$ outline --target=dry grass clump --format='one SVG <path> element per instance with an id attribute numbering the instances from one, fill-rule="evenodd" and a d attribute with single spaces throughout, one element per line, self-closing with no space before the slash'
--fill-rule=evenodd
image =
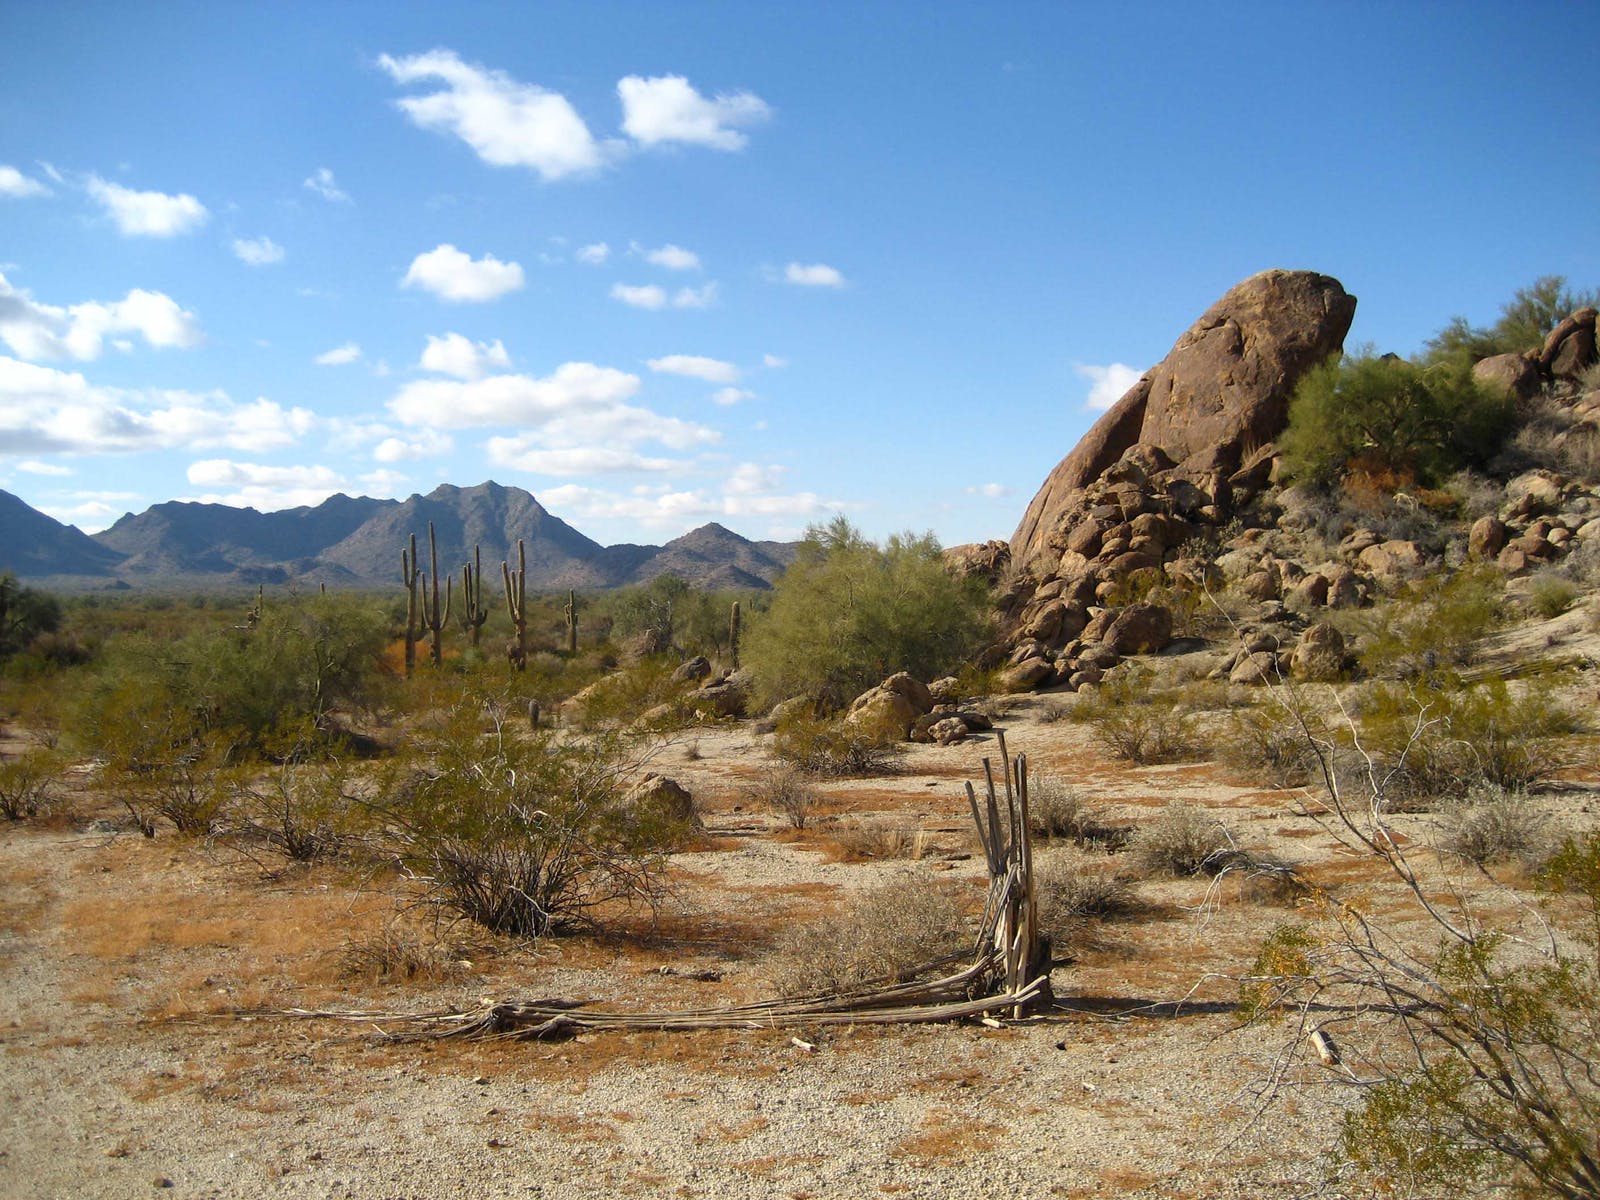
<path id="1" fill-rule="evenodd" d="M 1040 922 L 1058 954 L 1082 940 L 1090 923 L 1131 918 L 1144 909 L 1134 881 L 1122 871 L 1086 863 L 1082 860 L 1060 856 L 1043 860 L 1037 866 L 1034 882 Z"/>
<path id="2" fill-rule="evenodd" d="M 1112 825 L 1101 809 L 1088 804 L 1081 793 L 1059 777 L 1041 776 L 1029 781 L 1029 825 L 1034 836 L 1046 839 L 1065 839 L 1082 848 L 1094 846 L 1117 850 L 1127 839 L 1127 828 Z"/>
<path id="3" fill-rule="evenodd" d="M 840 824 L 832 833 L 832 839 L 839 848 L 840 858 L 847 862 L 900 859 L 920 857 L 917 852 L 918 837 L 908 829 L 870 821 L 848 821 Z"/>
<path id="4" fill-rule="evenodd" d="M 804 830 L 823 802 L 821 793 L 806 775 L 797 768 L 790 766 L 782 769 L 764 779 L 747 793 L 753 803 L 783 817 L 793 829 Z"/>
<path id="5" fill-rule="evenodd" d="M 791 926 L 780 938 L 767 970 L 781 995 L 795 996 L 849 989 L 880 980 L 905 980 L 926 964 L 970 949 L 974 934 L 971 920 L 956 890 L 935 885 L 923 875 L 907 872 L 873 889 L 855 895 L 839 912 Z"/>
<path id="6" fill-rule="evenodd" d="M 1131 843 L 1133 861 L 1145 874 L 1183 877 L 1203 874 L 1215 875 L 1234 863 L 1238 848 L 1231 834 L 1220 820 L 1192 806 L 1174 802 L 1168 805 L 1159 817 L 1136 830 Z"/>
<path id="7" fill-rule="evenodd" d="M 1561 575 L 1551 571 L 1538 573 L 1530 582 L 1529 603 L 1535 613 L 1546 619 L 1560 616 L 1569 610 L 1581 593 L 1577 585 Z"/>
<path id="8" fill-rule="evenodd" d="M 1532 802 L 1525 793 L 1489 786 L 1469 794 L 1466 805 L 1444 817 L 1437 848 L 1444 853 L 1481 867 L 1497 862 L 1520 861 L 1532 867 L 1544 858 L 1552 843 L 1549 814 Z"/>
<path id="9" fill-rule="evenodd" d="M 414 981 L 445 981 L 461 975 L 467 969 L 462 950 L 426 938 L 415 930 L 399 925 L 390 925 L 378 930 L 346 939 L 339 955 L 339 971 L 344 977 L 357 980 Z"/>

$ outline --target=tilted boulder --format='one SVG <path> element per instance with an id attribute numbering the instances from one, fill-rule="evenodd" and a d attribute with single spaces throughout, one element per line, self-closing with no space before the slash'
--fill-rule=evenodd
<path id="1" fill-rule="evenodd" d="M 1151 445 L 1177 464 L 1184 477 L 1199 485 L 1215 472 L 1225 477 L 1241 467 L 1243 447 L 1273 441 L 1285 428 L 1289 398 L 1304 373 L 1341 349 L 1357 303 L 1335 279 L 1312 272 L 1273 270 L 1250 277 L 1226 293 L 1180 339 L 1162 362 L 1153 368 L 1100 419 L 1050 475 L 1033 500 L 1010 542 L 1014 559 L 1030 567 L 1050 557 L 1050 536 L 1077 496 L 1136 444 Z"/>
<path id="2" fill-rule="evenodd" d="M 1541 366 L 1553 376 L 1575 378 L 1597 358 L 1596 324 L 1598 315 L 1595 307 L 1585 307 L 1563 319 L 1546 338 L 1539 357 Z"/>
<path id="3" fill-rule="evenodd" d="M 622 801 L 625 807 L 633 811 L 649 811 L 676 822 L 700 826 L 700 821 L 695 809 L 691 793 L 674 779 L 652 772 L 645 775 L 626 792 Z"/>
<path id="4" fill-rule="evenodd" d="M 1523 354 L 1509 353 L 1492 356 L 1478 361 L 1473 368 L 1473 376 L 1478 382 L 1503 391 L 1515 400 L 1524 401 L 1537 394 L 1543 384 L 1538 360 Z"/>

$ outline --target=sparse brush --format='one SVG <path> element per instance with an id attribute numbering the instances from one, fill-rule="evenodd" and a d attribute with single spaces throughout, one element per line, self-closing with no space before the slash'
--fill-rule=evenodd
<path id="1" fill-rule="evenodd" d="M 1460 809 L 1447 815 L 1440 833 L 1438 848 L 1443 852 L 1481 867 L 1497 862 L 1519 860 L 1532 866 L 1541 860 L 1552 843 L 1549 814 L 1530 801 L 1525 793 L 1491 786 L 1474 790 Z"/>
<path id="2" fill-rule="evenodd" d="M 1140 765 L 1189 759 L 1199 754 L 1200 749 L 1192 706 L 1184 695 L 1156 689 L 1152 672 L 1142 667 L 1120 669 L 1077 704 L 1075 719 L 1088 724 L 1098 739 L 1114 756 Z"/>
<path id="3" fill-rule="evenodd" d="M 797 768 L 790 767 L 779 770 L 749 791 L 752 802 L 783 816 L 793 829 L 804 829 L 815 814 L 821 802 L 821 794 L 807 776 Z"/>
<path id="4" fill-rule="evenodd" d="M 781 721 L 775 730 L 772 751 L 781 760 L 809 775 L 854 777 L 890 774 L 900 751 L 895 743 L 882 736 L 840 722 L 817 719 L 804 714 L 797 714 Z"/>
<path id="5" fill-rule="evenodd" d="M 1153 875 L 1190 876 L 1202 874 L 1215 875 L 1231 864 L 1238 851 L 1233 838 L 1220 820 L 1194 807 L 1173 802 L 1155 820 L 1138 828 L 1133 837 L 1131 849 L 1134 860 L 1143 871 Z"/>
<path id="6" fill-rule="evenodd" d="M 0 764 L 0 816 L 13 821 L 35 817 L 49 811 L 53 800 L 52 793 L 59 781 L 61 773 L 59 759 L 51 751 L 34 749 Z"/>
<path id="7" fill-rule="evenodd" d="M 418 981 L 425 980 L 446 980 L 459 976 L 465 969 L 461 954 L 458 950 L 424 938 L 419 932 L 405 927 L 392 925 L 376 932 L 348 939 L 340 951 L 339 962 L 341 974 L 350 979 Z"/>
<path id="8" fill-rule="evenodd" d="M 1552 572 L 1541 572 L 1530 581 L 1529 602 L 1533 610 L 1540 616 L 1548 619 L 1562 615 L 1569 610 L 1580 594 L 1578 587 L 1572 581 Z"/>
<path id="9" fill-rule="evenodd" d="M 1035 873 L 1035 893 L 1042 923 L 1052 932 L 1068 930 L 1074 923 L 1089 919 L 1103 920 L 1127 917 L 1137 912 L 1141 906 L 1135 882 L 1121 872 L 1054 856 L 1041 862 Z M 1059 947 L 1063 942 L 1056 937 L 1056 943 Z"/>
<path id="10" fill-rule="evenodd" d="M 780 938 L 768 970 L 780 994 L 794 996 L 846 990 L 881 980 L 912 979 L 923 968 L 971 948 L 972 926 L 957 891 L 939 886 L 911 871 L 850 899 L 839 913 L 791 926 Z"/>
<path id="11" fill-rule="evenodd" d="M 1047 839 L 1066 839 L 1081 847 L 1098 846 L 1114 848 L 1125 835 L 1124 831 L 1108 822 L 1102 809 L 1088 804 L 1082 794 L 1059 777 L 1041 776 L 1029 781 L 1029 827 L 1035 836 Z"/>
<path id="12" fill-rule="evenodd" d="M 1230 715 L 1220 747 L 1222 760 L 1251 776 L 1279 789 L 1302 786 L 1320 769 L 1316 747 L 1321 746 L 1326 754 L 1332 752 L 1335 744 L 1321 719 L 1299 707 L 1292 709 L 1270 704 L 1263 708 L 1240 709 Z M 1302 714 L 1305 723 L 1295 715 L 1297 710 Z"/>
<path id="13" fill-rule="evenodd" d="M 917 842 L 916 835 L 906 829 L 877 822 L 852 821 L 841 823 L 832 835 L 846 861 L 872 861 L 898 859 L 913 857 Z"/>

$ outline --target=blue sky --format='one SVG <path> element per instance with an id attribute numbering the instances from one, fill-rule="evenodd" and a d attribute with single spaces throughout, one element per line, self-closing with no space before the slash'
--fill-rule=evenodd
<path id="1" fill-rule="evenodd" d="M 343 493 L 394 496 L 491 478 L 532 490 L 550 510 L 603 542 L 659 542 L 713 519 L 751 537 L 790 537 L 841 510 L 872 536 L 932 529 L 946 544 L 1009 536 L 1038 483 L 1110 401 L 1232 283 L 1271 266 L 1335 274 L 1360 300 L 1351 341 L 1411 354 L 1454 313 L 1487 324 L 1515 289 L 1551 272 L 1596 286 L 1600 147 L 1590 101 L 1592 9 L 1578 4 L 786 4 L 8 3 L 0 45 L 0 487 L 87 530 L 173 497 L 277 508 Z"/>

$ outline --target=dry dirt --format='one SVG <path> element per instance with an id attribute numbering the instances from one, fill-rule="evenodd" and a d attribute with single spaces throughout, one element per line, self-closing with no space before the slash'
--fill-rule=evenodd
<path id="1" fill-rule="evenodd" d="M 581 998 L 599 1006 L 699 1008 L 768 994 L 764 962 L 774 932 L 898 871 L 983 885 L 960 783 L 980 779 L 994 740 L 913 749 L 893 777 L 826 784 L 829 812 L 923 833 L 921 860 L 843 862 L 826 824 L 795 836 L 745 792 L 771 768 L 761 739 L 742 726 L 711 730 L 665 747 L 653 766 L 691 786 L 706 815 L 707 838 L 676 861 L 676 890 L 657 921 L 605 939 L 573 938 L 520 947 L 450 932 L 431 970 L 402 981 L 349 971 L 348 952 L 418 923 L 397 910 L 395 881 L 326 866 L 271 874 L 217 846 L 111 828 L 118 810 L 83 780 L 71 816 L 0 829 L 0 1196 L 125 1197 L 165 1190 L 182 1197 L 837 1196 L 1304 1196 L 1316 1191 L 1349 1091 L 1309 1066 L 1268 1106 L 1259 1093 L 1290 1036 L 1288 1024 L 1238 1030 L 1229 975 L 1244 971 L 1265 932 L 1292 914 L 1284 907 L 1190 881 L 1145 882 L 1146 917 L 1105 926 L 1053 975 L 1059 1009 L 1015 1024 L 584 1035 L 566 1043 L 385 1044 L 367 1026 L 262 1013 L 292 1008 L 422 1011 L 472 1006 L 487 998 Z M 1380 881 L 1301 814 L 1296 794 L 1235 779 L 1213 763 L 1131 769 L 1106 757 L 1083 726 L 1048 718 L 1057 698 L 1015 698 L 1001 722 L 1035 774 L 1061 775 L 1115 814 L 1134 820 L 1177 798 L 1217 811 L 1244 845 L 1299 862 L 1310 876 L 1384 900 Z M 1588 778 L 1550 801 L 1570 824 L 1590 825 Z"/>

